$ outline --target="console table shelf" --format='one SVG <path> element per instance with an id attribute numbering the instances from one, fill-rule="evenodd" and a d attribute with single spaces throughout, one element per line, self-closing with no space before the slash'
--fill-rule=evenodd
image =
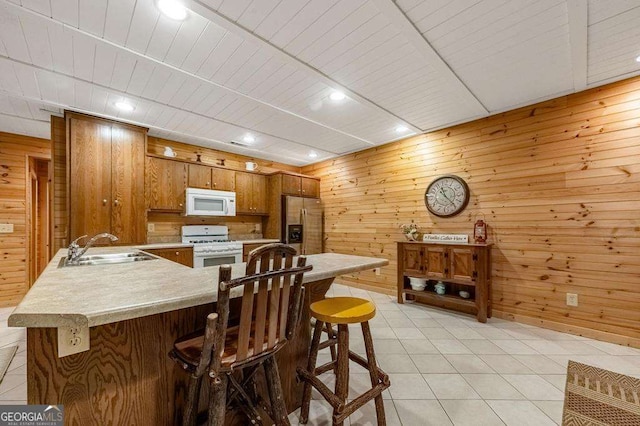
<path id="1" fill-rule="evenodd" d="M 404 303 L 405 299 L 475 315 L 480 322 L 486 322 L 487 318 L 491 316 L 491 304 L 490 300 L 491 286 L 491 244 L 452 244 L 417 242 L 398 242 L 398 271 L 397 294 L 399 303 Z M 413 290 L 409 284 L 409 277 L 423 278 L 429 280 L 428 289 L 420 291 Z M 446 287 L 445 295 L 438 294 L 431 289 L 435 281 L 442 281 Z M 459 296 L 461 290 L 469 292 L 471 297 L 466 299 Z"/>

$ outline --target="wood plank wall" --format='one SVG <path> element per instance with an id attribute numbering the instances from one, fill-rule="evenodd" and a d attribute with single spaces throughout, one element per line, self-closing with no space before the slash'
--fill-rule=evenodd
<path id="1" fill-rule="evenodd" d="M 0 307 L 15 306 L 28 291 L 27 246 L 27 236 L 26 209 L 28 156 L 43 158 L 51 158 L 51 144 L 49 140 L 30 137 L 0 132 L 0 223 L 9 223 L 14 225 L 14 233 L 0 234 Z"/>
<path id="2" fill-rule="evenodd" d="M 65 120 L 63 117 L 51 116 L 51 135 L 53 166 L 53 235 L 52 254 L 56 253 L 60 248 L 68 246 L 68 222 L 67 199 L 66 160 L 66 133 Z"/>
<path id="3" fill-rule="evenodd" d="M 400 224 L 415 222 L 423 232 L 473 234 L 473 223 L 481 212 L 489 225 L 490 241 L 495 243 L 493 254 L 493 306 L 497 316 L 640 347 L 640 213 L 640 77 L 616 83 L 352 154 L 303 168 L 303 173 L 321 177 L 321 194 L 325 210 L 325 247 L 327 251 L 388 258 L 390 262 L 379 277 L 367 271 L 342 280 L 353 285 L 392 293 L 396 285 L 396 241 L 402 239 Z M 425 188 L 435 177 L 444 174 L 456 174 L 466 179 L 471 191 L 471 200 L 466 210 L 456 218 L 440 219 L 428 214 L 423 201 Z M 566 307 L 567 292 L 579 294 L 579 307 Z"/>

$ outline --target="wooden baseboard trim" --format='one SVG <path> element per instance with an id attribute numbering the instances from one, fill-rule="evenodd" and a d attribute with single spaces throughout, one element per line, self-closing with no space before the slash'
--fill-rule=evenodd
<path id="1" fill-rule="evenodd" d="M 632 337 L 571 325 L 518 314 L 506 313 L 501 311 L 493 310 L 493 316 L 502 319 L 521 323 L 540 327 L 570 334 L 577 335 L 603 341 L 636 348 L 640 348 L 640 339 Z"/>
<path id="2" fill-rule="evenodd" d="M 382 288 L 374 286 L 370 286 L 362 284 L 349 281 L 340 281 L 339 278 L 333 283 L 360 289 L 377 293 L 390 295 L 392 296 L 396 296 L 397 292 L 396 288 L 392 289 Z"/>

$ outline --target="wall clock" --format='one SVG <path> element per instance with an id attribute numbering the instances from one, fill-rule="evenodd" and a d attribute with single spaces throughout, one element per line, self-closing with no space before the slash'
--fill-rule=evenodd
<path id="1" fill-rule="evenodd" d="M 451 217 L 458 214 L 464 210 L 468 203 L 470 194 L 468 186 L 462 178 L 454 175 L 445 175 L 435 178 L 429 185 L 425 193 L 425 203 L 428 210 L 433 214 L 440 217 Z"/>

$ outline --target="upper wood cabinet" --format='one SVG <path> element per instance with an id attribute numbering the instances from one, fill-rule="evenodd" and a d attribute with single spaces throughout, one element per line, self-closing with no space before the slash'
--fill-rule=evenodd
<path id="1" fill-rule="evenodd" d="M 235 191 L 235 171 L 195 164 L 188 164 L 188 187 L 229 191 Z"/>
<path id="2" fill-rule="evenodd" d="M 106 120 L 70 113 L 67 118 L 69 156 L 68 160 L 69 180 L 69 227 L 71 240 L 83 235 L 91 236 L 107 231 L 119 237 L 119 244 L 143 243 L 145 239 L 145 216 L 139 212 L 144 211 L 144 182 L 146 129 L 117 124 Z"/>
<path id="3" fill-rule="evenodd" d="M 146 190 L 147 196 L 148 208 L 152 210 L 180 211 L 184 211 L 185 193 L 187 185 L 187 164 L 182 162 L 151 157 L 147 157 Z"/>
<path id="4" fill-rule="evenodd" d="M 305 197 L 318 198 L 320 194 L 319 187 L 319 180 L 311 178 L 282 173 L 282 194 L 287 195 L 300 196 Z"/>
<path id="5" fill-rule="evenodd" d="M 239 172 L 235 172 L 235 179 L 236 203 L 237 214 L 267 214 L 267 180 L 265 176 L 253 173 Z"/>

